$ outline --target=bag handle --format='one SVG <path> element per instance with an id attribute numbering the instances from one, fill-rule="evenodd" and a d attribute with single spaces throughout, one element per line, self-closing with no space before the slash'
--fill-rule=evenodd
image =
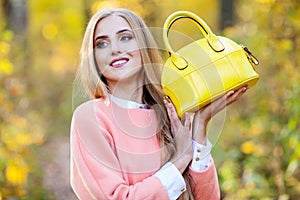
<path id="1" fill-rule="evenodd" d="M 213 33 L 209 27 L 200 17 L 193 13 L 188 11 L 177 11 L 173 13 L 166 19 L 166 20 L 164 24 L 163 35 L 163 39 L 166 49 L 168 52 L 170 56 L 172 61 L 177 68 L 181 70 L 185 69 L 188 65 L 187 61 L 181 56 L 173 51 L 168 39 L 168 34 L 171 27 L 177 20 L 184 18 L 192 19 L 195 23 L 196 22 L 200 30 L 203 35 L 207 40 L 210 46 L 214 51 L 219 52 L 223 51 L 225 49 L 224 45 L 220 42 L 216 35 L 214 34 Z"/>

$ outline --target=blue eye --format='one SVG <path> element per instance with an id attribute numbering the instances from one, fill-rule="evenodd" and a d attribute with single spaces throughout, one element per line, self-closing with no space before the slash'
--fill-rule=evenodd
<path id="1" fill-rule="evenodd" d="M 109 44 L 109 42 L 105 41 L 101 41 L 97 43 L 96 46 L 98 48 L 104 48 L 108 46 Z"/>
<path id="2" fill-rule="evenodd" d="M 122 35 L 120 38 L 121 41 L 128 41 L 134 38 L 133 37 L 133 36 L 129 34 L 124 34 L 126 35 Z"/>

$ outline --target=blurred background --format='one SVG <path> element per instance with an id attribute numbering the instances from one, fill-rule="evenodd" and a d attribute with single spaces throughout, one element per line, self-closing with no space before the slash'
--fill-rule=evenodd
<path id="1" fill-rule="evenodd" d="M 212 151 L 216 164 L 219 177 L 222 199 L 230 199 L 295 200 L 300 199 L 300 126 L 298 118 L 300 117 L 300 4 L 299 0 L 187 0 L 183 1 L 169 0 L 106 0 L 79 0 L 75 1 L 63 0 L 0 0 L 0 151 L 0 200 L 27 200 L 36 199 L 47 200 L 76 199 L 69 186 L 69 127 L 73 109 L 72 102 L 73 81 L 78 63 L 79 51 L 84 31 L 89 18 L 97 10 L 102 7 L 125 7 L 131 9 L 141 16 L 151 27 L 162 27 L 167 16 L 177 10 L 188 10 L 194 12 L 204 19 L 217 35 L 224 35 L 247 46 L 260 61 L 260 65 L 255 68 L 261 77 L 259 83 L 245 94 L 240 101 L 229 107 L 222 134 Z M 195 27 L 191 26 L 185 29 L 187 34 L 193 35 Z"/>

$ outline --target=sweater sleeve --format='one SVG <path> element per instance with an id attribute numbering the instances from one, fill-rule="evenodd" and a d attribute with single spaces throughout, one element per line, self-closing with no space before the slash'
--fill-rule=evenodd
<path id="1" fill-rule="evenodd" d="M 160 182 L 159 179 L 154 176 L 147 178 L 140 182 L 133 185 L 127 185 L 125 181 L 122 177 L 122 172 L 118 169 L 117 165 L 111 166 L 106 166 L 106 164 L 97 161 L 93 156 L 88 153 L 88 151 L 82 144 L 75 135 L 72 142 L 72 161 L 71 179 L 71 183 L 72 187 L 78 198 L 83 200 L 96 199 L 163 199 L 167 199 L 168 196 L 164 188 Z"/>
<path id="2" fill-rule="evenodd" d="M 208 139 L 207 138 L 206 145 L 204 145 L 200 144 L 193 140 L 192 143 L 193 148 L 194 150 L 193 159 L 191 165 L 190 165 L 193 170 L 196 171 L 202 171 L 206 169 L 211 161 L 210 150 L 211 152 L 212 145 Z"/>
<path id="3" fill-rule="evenodd" d="M 168 199 L 168 194 L 157 177 L 151 176 L 133 185 L 128 185 L 123 178 L 121 170 L 116 157 L 105 137 L 99 136 L 101 139 L 97 138 L 97 142 L 102 141 L 97 146 L 103 151 L 101 160 L 92 155 L 88 146 L 83 143 L 78 132 L 79 131 L 73 124 L 71 132 L 71 185 L 78 198 L 83 200 L 90 199 L 150 199 Z"/>
<path id="4" fill-rule="evenodd" d="M 85 122 L 86 118 L 84 117 L 80 124 L 73 116 L 71 128 L 71 185 L 78 198 L 83 200 L 98 199 L 108 199 L 115 200 L 120 199 L 124 200 L 129 199 L 155 199 L 159 200 L 164 199 L 168 199 L 168 194 L 158 178 L 154 175 L 132 185 L 127 184 L 123 177 L 122 172 L 118 159 L 115 154 L 110 141 L 107 135 L 99 133 L 99 128 L 101 132 L 107 131 L 98 127 L 97 130 L 90 128 L 98 122 Z M 97 145 L 91 144 L 97 141 Z M 88 136 L 88 140 L 84 139 Z"/>
<path id="5" fill-rule="evenodd" d="M 185 181 L 180 172 L 171 162 L 167 162 L 163 167 L 154 174 L 157 178 L 158 177 L 161 182 L 166 190 L 167 190 L 168 194 L 170 200 L 176 200 L 185 190 L 186 192 L 186 185 Z"/>
<path id="6" fill-rule="evenodd" d="M 220 193 L 218 179 L 216 170 L 214 162 L 211 156 L 210 157 L 211 162 L 210 163 L 206 169 L 202 171 L 196 171 L 191 168 L 190 166 L 189 171 L 189 172 L 192 178 L 191 183 L 191 185 L 195 200 L 199 200 L 203 199 L 208 200 L 219 200 L 220 198 Z"/>

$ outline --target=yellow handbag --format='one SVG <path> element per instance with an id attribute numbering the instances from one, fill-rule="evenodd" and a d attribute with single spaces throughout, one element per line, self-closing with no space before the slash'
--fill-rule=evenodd
<path id="1" fill-rule="evenodd" d="M 163 68 L 161 81 L 163 90 L 167 96 L 169 96 L 175 107 L 180 118 L 186 112 L 193 112 L 208 104 L 213 100 L 231 90 L 235 90 L 244 86 L 251 87 L 257 83 L 259 76 L 254 70 L 252 65 L 258 65 L 258 61 L 245 46 L 239 45 L 233 41 L 225 37 L 215 35 L 204 21 L 198 16 L 188 11 L 177 11 L 170 15 L 166 20 L 164 24 L 163 37 L 164 43 L 169 56 L 165 63 Z M 193 20 L 198 26 L 204 37 L 185 46 L 176 52 L 172 51 L 168 38 L 169 31 L 174 22 L 183 18 L 187 18 Z"/>

